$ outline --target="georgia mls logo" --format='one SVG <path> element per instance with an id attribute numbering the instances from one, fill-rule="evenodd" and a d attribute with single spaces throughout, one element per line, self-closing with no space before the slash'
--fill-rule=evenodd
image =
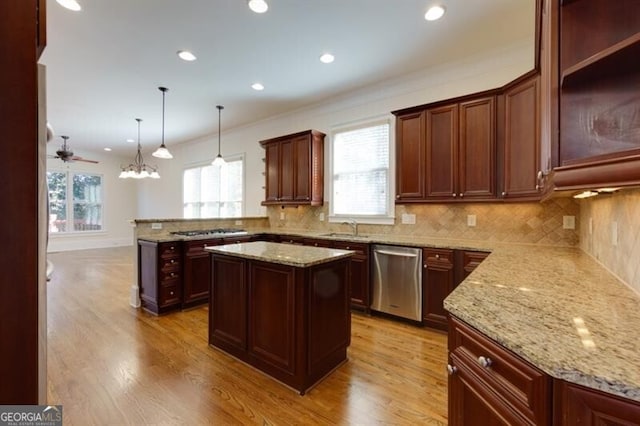
<path id="1" fill-rule="evenodd" d="M 16 405 L 14 406 L 0 406 L 0 426 L 53 426 L 62 425 L 62 406 L 42 405 Z"/>

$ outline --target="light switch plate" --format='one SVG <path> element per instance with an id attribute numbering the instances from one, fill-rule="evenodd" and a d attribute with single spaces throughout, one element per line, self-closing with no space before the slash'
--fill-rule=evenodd
<path id="1" fill-rule="evenodd" d="M 563 229 L 575 229 L 575 216 L 563 216 Z"/>
<path id="2" fill-rule="evenodd" d="M 280 220 L 285 220 L 285 212 L 280 212 Z"/>
<path id="3" fill-rule="evenodd" d="M 162 229 L 162 223 L 152 223 L 151 225 L 151 229 L 154 230 L 158 230 Z"/>
<path id="4" fill-rule="evenodd" d="M 476 215 L 467 215 L 467 225 L 470 227 L 475 227 L 476 225 Z"/>
<path id="5" fill-rule="evenodd" d="M 416 222 L 416 218 L 415 214 L 408 214 L 404 213 L 406 214 L 402 214 L 402 224 L 415 224 Z"/>
<path id="6" fill-rule="evenodd" d="M 323 221 L 325 220 L 325 216 L 323 212 L 322 211 L 319 215 L 319 221 Z"/>

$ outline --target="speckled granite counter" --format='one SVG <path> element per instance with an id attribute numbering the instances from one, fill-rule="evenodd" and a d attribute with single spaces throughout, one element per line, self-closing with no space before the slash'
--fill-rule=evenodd
<path id="1" fill-rule="evenodd" d="M 498 247 L 445 301 L 445 309 L 554 377 L 635 400 L 640 402 L 640 297 L 579 249 L 530 246 Z"/>
<path id="2" fill-rule="evenodd" d="M 332 261 L 351 256 L 356 253 L 354 251 L 346 250 L 323 248 L 265 242 L 247 242 L 249 243 L 232 244 L 217 246 L 211 246 L 204 249 L 207 251 L 217 253 L 230 255 L 238 257 L 298 267 L 307 267 Z"/>

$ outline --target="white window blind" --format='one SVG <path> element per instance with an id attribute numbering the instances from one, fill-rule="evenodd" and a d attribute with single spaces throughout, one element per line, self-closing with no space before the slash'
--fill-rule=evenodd
<path id="1" fill-rule="evenodd" d="M 211 165 L 189 168 L 184 171 L 183 178 L 183 218 L 210 218 L 241 217 L 243 208 L 243 189 L 244 161 L 242 157 L 228 158 L 225 164 L 220 167 Z"/>
<path id="2" fill-rule="evenodd" d="M 389 138 L 390 126 L 388 122 L 384 122 L 355 129 L 335 132 L 332 141 L 332 200 L 331 204 L 332 216 L 350 216 L 389 217 Z"/>

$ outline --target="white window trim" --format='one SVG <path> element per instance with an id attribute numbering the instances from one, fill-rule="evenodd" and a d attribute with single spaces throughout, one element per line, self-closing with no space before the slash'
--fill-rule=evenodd
<path id="1" fill-rule="evenodd" d="M 241 160 L 243 168 L 242 171 L 242 201 L 241 216 L 237 219 L 244 217 L 247 203 L 246 196 L 246 157 L 245 153 L 239 153 L 237 154 L 225 155 L 224 159 L 229 162 L 234 161 Z M 208 160 L 189 163 L 184 164 L 183 167 L 181 177 L 181 208 L 182 214 L 184 217 L 184 174 L 185 170 L 195 168 L 207 166 L 211 165 L 214 159 L 212 158 Z M 230 217 L 228 218 L 203 218 L 206 219 L 233 219 L 236 217 Z"/>
<path id="2" fill-rule="evenodd" d="M 358 224 L 395 225 L 395 121 L 392 115 L 388 114 L 384 114 L 350 122 L 334 125 L 331 130 L 331 135 L 328 152 L 329 160 L 329 183 L 328 187 L 329 211 L 328 222 L 333 223 L 342 223 L 349 219 L 354 219 Z M 334 213 L 333 190 L 333 143 L 335 134 L 351 130 L 378 125 L 389 124 L 389 168 L 387 194 L 387 215 L 343 215 Z"/>
<path id="3" fill-rule="evenodd" d="M 64 173 L 67 175 L 67 187 L 71 181 L 70 174 L 80 174 L 100 176 L 102 187 L 102 230 L 77 231 L 57 232 L 49 232 L 47 225 L 47 230 L 49 237 L 53 239 L 62 238 L 66 238 L 82 236 L 96 236 L 109 234 L 106 226 L 107 220 L 106 218 L 107 192 L 106 188 L 107 184 L 103 173 L 80 170 L 74 170 L 57 167 L 51 167 L 46 170 L 46 172 Z M 67 209 L 69 212 L 69 200 L 67 200 Z M 73 202 L 71 199 L 71 208 L 73 208 Z M 47 183 L 47 194 L 49 190 L 48 183 Z M 49 217 L 47 217 L 47 224 L 49 223 Z"/>

